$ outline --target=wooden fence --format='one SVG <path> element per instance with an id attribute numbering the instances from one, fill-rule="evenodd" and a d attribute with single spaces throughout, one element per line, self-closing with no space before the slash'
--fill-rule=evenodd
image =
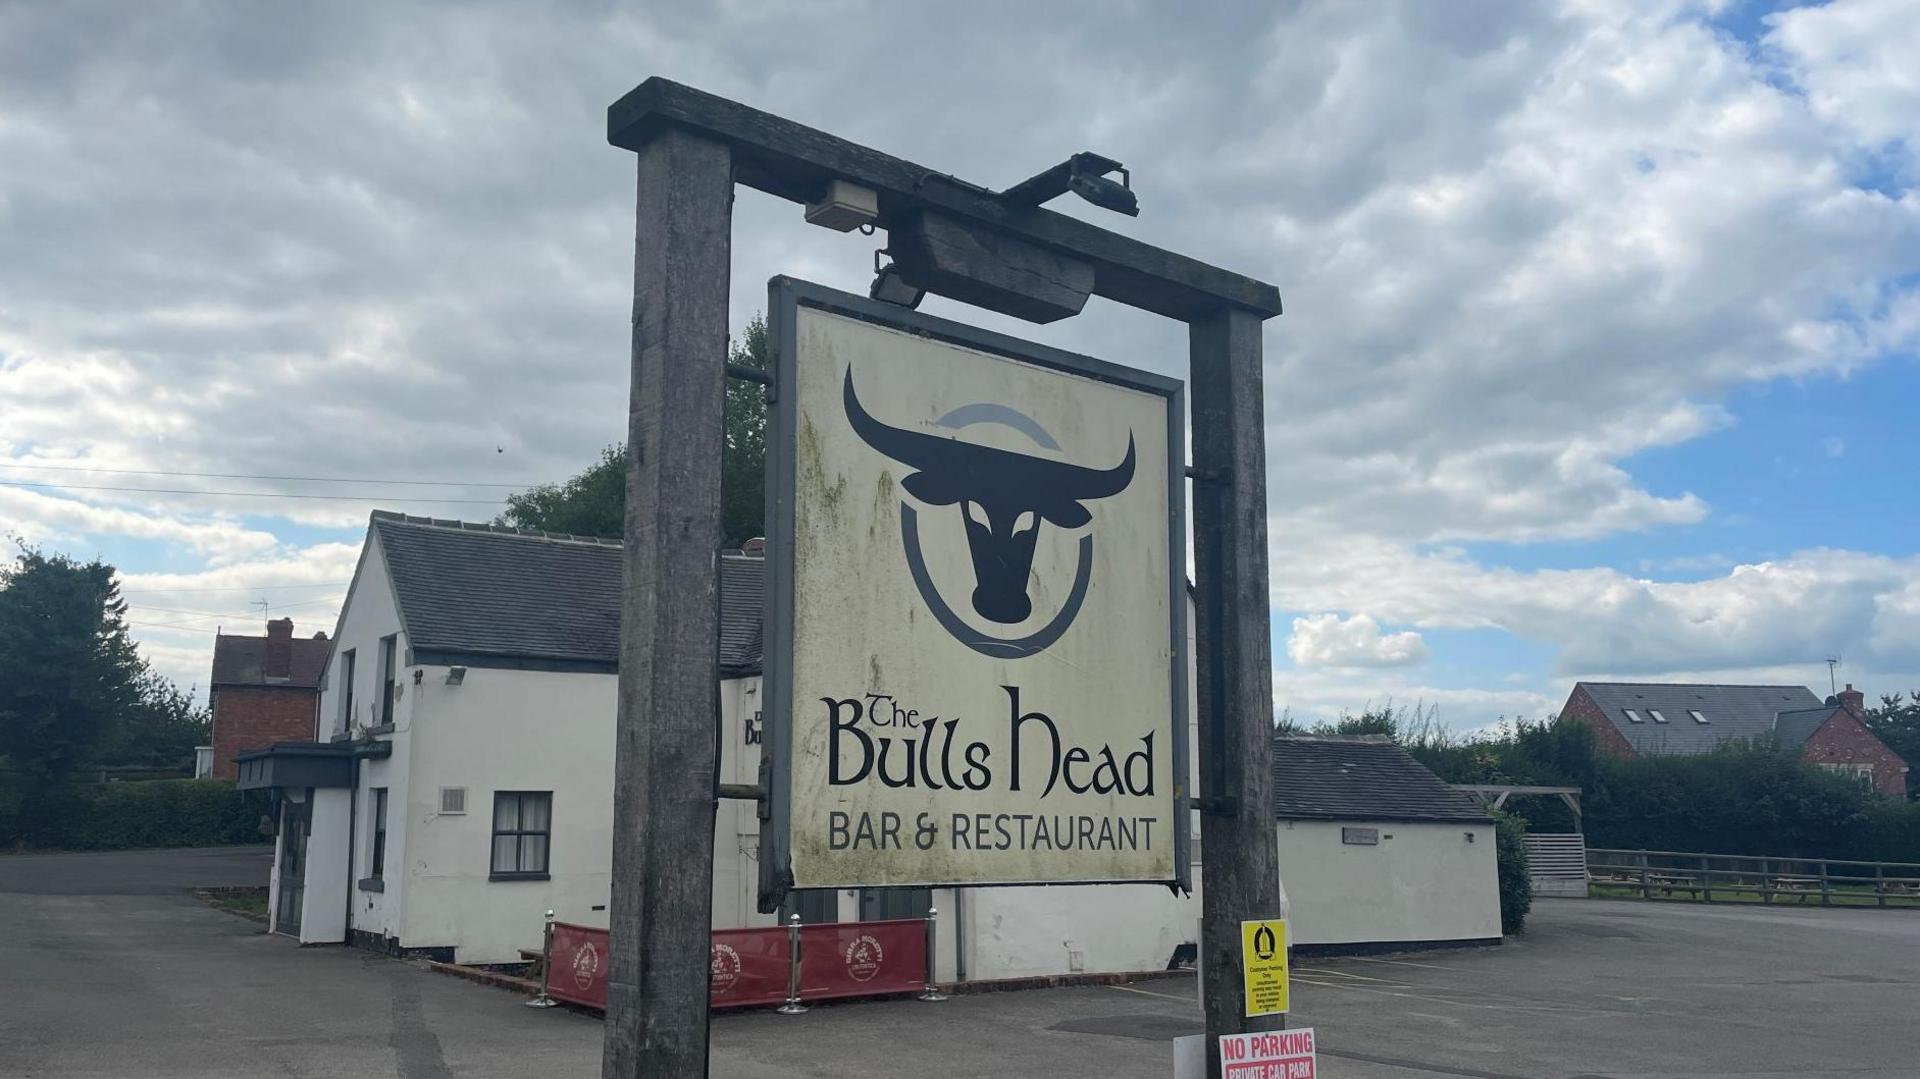
<path id="1" fill-rule="evenodd" d="M 1822 906 L 1897 907 L 1920 908 L 1920 864 L 1591 848 L 1586 851 L 1589 894 L 1620 890 L 1642 899 L 1680 899 L 1707 902 L 1772 902 L 1790 900 L 1803 904 L 1816 899 Z"/>

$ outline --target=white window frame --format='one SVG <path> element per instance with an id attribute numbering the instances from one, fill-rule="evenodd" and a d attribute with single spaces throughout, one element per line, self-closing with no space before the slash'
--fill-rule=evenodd
<path id="1" fill-rule="evenodd" d="M 1656 709 L 1649 709 L 1648 714 L 1656 724 L 1666 724 L 1669 722 L 1660 710 Z"/>
<path id="2" fill-rule="evenodd" d="M 1699 724 L 1707 724 L 1710 722 L 1701 711 L 1696 709 L 1689 709 L 1689 715 Z"/>
<path id="3" fill-rule="evenodd" d="M 1637 710 L 1629 708 L 1623 709 L 1624 713 L 1630 722 L 1634 724 L 1643 724 L 1644 720 Z"/>

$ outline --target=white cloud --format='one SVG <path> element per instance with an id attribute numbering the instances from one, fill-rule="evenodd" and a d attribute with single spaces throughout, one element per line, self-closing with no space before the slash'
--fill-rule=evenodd
<path id="1" fill-rule="evenodd" d="M 1721 576 L 1686 582 L 1649 581 L 1607 568 L 1525 571 L 1480 566 L 1456 552 L 1417 553 L 1389 542 L 1349 540 L 1336 552 L 1300 552 L 1298 557 L 1324 566 L 1338 559 L 1339 572 L 1275 579 L 1275 606 L 1288 609 L 1361 611 L 1420 628 L 1495 628 L 1557 648 L 1553 671 L 1564 678 L 1599 676 L 1668 677 L 1688 672 L 1773 668 L 1802 670 L 1805 681 L 1828 654 L 1843 653 L 1863 673 L 1920 671 L 1920 564 L 1920 556 L 1897 557 L 1814 549 L 1769 562 L 1739 565 Z"/>
<path id="2" fill-rule="evenodd" d="M 1812 109 L 1821 119 L 1844 128 L 1869 145 L 1893 142 L 1913 143 L 1920 130 L 1920 79 L 1914 58 L 1920 55 L 1920 22 L 1911 5 L 1900 0 L 1855 0 L 1851 2 L 1803 6 L 1768 17 L 1773 29 L 1768 39 L 1797 83 L 1805 89 Z"/>
<path id="3" fill-rule="evenodd" d="M 1002 187 L 1080 148 L 1108 151 L 1131 164 L 1144 216 L 1126 221 L 1065 199 L 1059 209 L 1278 283 L 1289 308 L 1266 335 L 1274 597 L 1378 654 L 1399 632 L 1367 643 L 1359 614 L 1410 627 L 1497 626 L 1557 648 L 1560 671 L 1770 665 L 1842 648 L 1889 670 L 1905 669 L 1911 560 L 1815 550 L 1688 584 L 1651 583 L 1605 567 L 1529 572 L 1480 565 L 1441 544 L 1601 537 L 1701 523 L 1717 510 L 1684 483 L 1647 485 L 1631 471 L 1635 454 L 1703 437 L 1738 421 L 1721 402 L 1756 381 L 1840 377 L 1920 344 L 1920 200 L 1911 186 L 1918 21 L 1901 4 L 1846 0 L 1782 14 L 1757 52 L 1706 24 L 1702 5 L 1309 3 L 1136 6 L 1109 20 L 1028 4 L 1014 18 L 942 21 L 939 51 L 898 49 L 930 28 L 915 5 L 679 8 L 203 5 L 186 10 L 16 4 L 0 21 L 0 248 L 33 255 L 0 263 L 0 458 L 186 471 L 511 481 L 564 477 L 625 432 L 633 187 L 631 157 L 604 144 L 604 107 L 646 73 L 664 73 L 979 182 Z M 126 495 L 7 500 L 0 512 L 40 536 L 142 538 L 234 566 L 271 563 L 278 542 L 240 510 L 326 527 L 357 528 L 369 504 L 407 504 L 378 490 L 365 503 Z M 864 291 L 876 239 L 805 227 L 796 208 L 744 191 L 735 206 L 734 322 L 763 306 L 758 282 L 779 271 Z M 1184 374 L 1181 328 L 1097 302 L 1085 318 L 1033 328 L 933 300 L 928 308 L 1126 363 Z M 1302 692 L 1350 701 L 1380 679 L 1325 669 Z M 440 516 L 491 517 L 494 505 L 417 505 Z"/>
<path id="4" fill-rule="evenodd" d="M 1828 458 L 1837 459 L 1845 455 L 1847 447 L 1845 440 L 1837 436 L 1830 436 L 1822 439 L 1822 447 Z"/>
<path id="5" fill-rule="evenodd" d="M 1292 660 L 1301 666 L 1362 668 L 1404 666 L 1418 663 L 1427 658 L 1428 649 L 1417 632 L 1405 631 L 1383 635 L 1374 619 L 1363 613 L 1344 619 L 1333 612 L 1294 619 L 1286 650 Z"/>
<path id="6" fill-rule="evenodd" d="M 30 543 L 45 543 L 64 549 L 85 549 L 102 537 L 126 537 L 153 540 L 200 555 L 213 565 L 267 553 L 278 544 L 273 534 L 213 515 L 183 517 L 118 506 L 102 506 L 19 487 L 0 486 L 0 521 L 4 521 L 6 530 Z"/>

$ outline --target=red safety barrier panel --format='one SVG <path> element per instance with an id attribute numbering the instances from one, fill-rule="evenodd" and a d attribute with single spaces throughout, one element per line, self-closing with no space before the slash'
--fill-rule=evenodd
<path id="1" fill-rule="evenodd" d="M 710 1006 L 716 1008 L 783 1003 L 787 999 L 789 966 L 788 930 L 784 928 L 713 930 L 710 947 Z"/>
<path id="2" fill-rule="evenodd" d="M 918 919 L 809 925 L 801 926 L 801 999 L 812 1000 L 913 992 L 925 988 L 926 956 L 926 922 Z"/>
<path id="3" fill-rule="evenodd" d="M 801 926 L 801 1000 L 816 1000 L 915 992 L 925 988 L 926 952 L 925 921 L 916 919 Z M 784 927 L 720 930 L 711 932 L 709 1006 L 723 1008 L 784 1003 L 788 996 L 790 930 Z M 555 921 L 547 990 L 553 998 L 605 1010 L 607 998 L 608 930 Z"/>
<path id="4" fill-rule="evenodd" d="M 606 1008 L 607 990 L 608 930 L 555 922 L 553 927 L 548 987 L 549 994 L 554 998 L 602 1009 Z"/>

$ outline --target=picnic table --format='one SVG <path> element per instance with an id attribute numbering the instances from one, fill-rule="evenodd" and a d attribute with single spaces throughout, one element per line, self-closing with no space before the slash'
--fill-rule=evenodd
<path id="1" fill-rule="evenodd" d="M 1802 905 L 1806 902 L 1807 896 L 1821 893 L 1821 880 L 1814 878 L 1791 876 L 1777 876 L 1769 879 L 1767 889 L 1763 894 L 1763 902 L 1771 903 L 1776 893 L 1797 894 Z"/>
<path id="2" fill-rule="evenodd" d="M 1664 895 L 1670 896 L 1676 891 L 1686 891 L 1691 898 L 1697 898 L 1700 890 L 1700 883 L 1698 878 L 1690 874 L 1667 872 L 1651 872 L 1646 875 L 1646 880 L 1649 890 L 1656 887 L 1661 889 Z"/>

